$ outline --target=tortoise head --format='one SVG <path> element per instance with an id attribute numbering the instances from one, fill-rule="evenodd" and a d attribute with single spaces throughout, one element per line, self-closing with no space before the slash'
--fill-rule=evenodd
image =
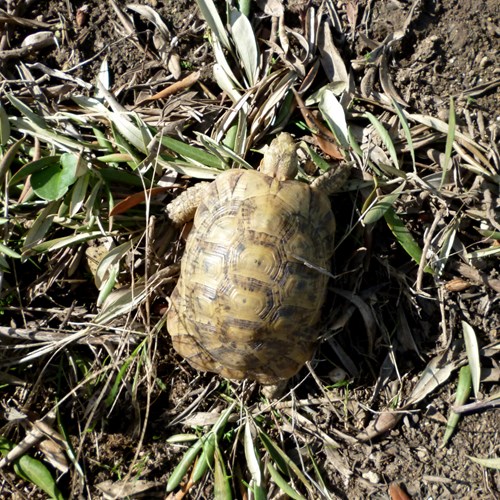
<path id="1" fill-rule="evenodd" d="M 296 145 L 291 135 L 283 132 L 274 139 L 266 151 L 260 166 L 260 171 L 264 174 L 276 178 L 281 181 L 295 178 L 298 171 L 298 160 L 296 150 Z"/>

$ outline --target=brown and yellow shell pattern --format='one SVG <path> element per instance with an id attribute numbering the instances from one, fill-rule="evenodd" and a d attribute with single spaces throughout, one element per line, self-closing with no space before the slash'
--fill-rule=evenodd
<path id="1" fill-rule="evenodd" d="M 325 298 L 328 276 L 320 270 L 329 270 L 332 253 L 335 222 L 327 195 L 305 183 L 293 180 L 296 170 L 295 148 L 287 155 L 273 156 L 277 150 L 295 147 L 289 134 L 281 134 L 271 145 L 261 167 L 263 171 L 231 170 L 220 174 L 215 181 L 198 190 L 202 193 L 182 260 L 180 278 L 172 295 L 167 325 L 175 350 L 197 369 L 214 372 L 231 379 L 252 379 L 264 384 L 274 384 L 291 377 L 311 358 L 318 336 L 317 324 Z"/>

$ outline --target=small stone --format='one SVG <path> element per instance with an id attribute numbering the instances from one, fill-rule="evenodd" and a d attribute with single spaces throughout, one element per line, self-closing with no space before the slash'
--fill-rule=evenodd
<path id="1" fill-rule="evenodd" d="M 368 481 L 373 484 L 379 484 L 381 480 L 380 475 L 372 471 L 369 471 L 362 474 L 362 477 Z"/>

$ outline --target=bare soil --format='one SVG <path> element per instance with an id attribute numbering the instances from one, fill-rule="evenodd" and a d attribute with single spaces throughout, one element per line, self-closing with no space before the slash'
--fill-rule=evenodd
<path id="1" fill-rule="evenodd" d="M 500 457 L 500 412 L 496 410 L 465 416 L 449 446 L 442 448 L 441 442 L 456 386 L 454 379 L 406 414 L 393 430 L 372 441 L 341 445 L 339 453 L 352 472 L 348 477 L 329 463 L 323 467 L 331 489 L 340 498 L 389 498 L 388 484 L 401 483 L 412 499 L 448 498 L 495 499 L 500 497 L 500 471 L 488 470 L 470 462 L 467 456 Z M 414 111 L 447 120 L 450 100 L 454 99 L 459 126 L 466 128 L 473 122 L 498 132 L 500 124 L 500 2 L 496 0 L 426 0 L 419 2 L 402 42 L 395 44 L 389 58 L 388 70 L 398 92 Z M 45 20 L 61 17 L 66 21 L 58 47 L 23 56 L 24 63 L 42 61 L 47 67 L 68 71 L 88 82 L 94 81 L 106 59 L 113 79 L 113 90 L 123 103 L 148 81 L 147 93 L 155 92 L 174 79 L 164 66 L 134 45 L 133 35 L 124 34 L 110 3 L 90 0 L 78 23 L 76 9 L 84 3 L 49 0 L 31 4 L 23 14 L 27 18 Z M 217 377 L 203 375 L 193 380 L 195 374 L 185 366 L 172 375 L 173 357 L 168 338 L 165 334 L 163 352 L 165 357 L 157 374 L 164 379 L 167 389 L 151 402 L 151 424 L 144 443 L 142 478 L 164 484 L 181 455 L 163 442 L 169 435 L 186 429 L 179 425 L 165 431 L 168 422 L 182 406 L 186 406 L 185 396 L 195 386 L 201 388 Z M 100 458 L 86 464 L 90 490 L 80 492 L 82 496 L 99 497 L 97 483 L 123 475 L 135 451 L 137 415 L 132 408 L 124 408 L 102 424 L 99 445 L 89 443 L 86 453 Z M 174 49 L 183 72 L 201 70 L 203 83 L 215 90 L 211 75 L 212 56 L 195 3 L 185 0 L 140 2 L 154 7 L 179 39 Z M 478 329 L 481 345 L 499 340 L 500 315 L 498 294 L 486 285 L 476 284 L 464 292 L 448 292 L 445 302 L 447 313 L 459 323 L 460 311 L 466 311 L 470 323 Z M 410 2 L 359 0 L 356 28 L 371 41 L 379 42 L 403 27 L 409 13 Z M 368 366 L 350 385 L 354 405 L 348 409 L 350 427 L 347 431 L 329 409 L 315 409 L 312 417 L 324 432 L 336 437 L 334 430 L 350 434 L 363 429 L 370 416 L 356 400 L 367 401 L 377 379 L 379 365 Z M 409 381 L 417 380 L 425 364 L 441 346 L 438 305 L 419 303 L 421 324 L 410 314 L 410 323 L 426 340 L 421 358 L 412 357 L 400 375 Z M 343 56 L 349 60 L 363 59 L 369 49 L 365 40 L 352 32 L 345 43 Z M 134 14 L 136 29 L 144 43 L 153 47 L 151 26 Z M 11 47 L 31 32 L 31 28 L 21 27 L 10 35 Z M 485 396 L 499 390 L 500 384 L 498 380 L 482 386 Z M 302 397 L 312 397 L 313 384 L 309 381 L 299 391 Z M 294 17 L 307 2 L 293 2 L 293 9 L 287 16 Z M 12 67 L 6 64 L 3 69 L 4 78 L 13 78 Z M 379 259 L 390 258 L 396 254 L 389 246 Z M 490 265 L 490 277 L 498 279 L 498 266 Z M 358 86 L 364 73 L 360 70 L 354 74 Z M 120 0 L 119 4 L 124 10 L 126 2 Z M 373 276 L 373 286 L 380 277 Z"/>

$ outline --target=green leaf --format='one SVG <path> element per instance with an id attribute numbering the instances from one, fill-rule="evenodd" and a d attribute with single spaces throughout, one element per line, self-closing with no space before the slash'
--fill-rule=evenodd
<path id="1" fill-rule="evenodd" d="M 105 400 L 106 407 L 111 407 L 116 399 L 120 386 L 125 375 L 130 365 L 137 357 L 140 351 L 144 346 L 146 342 L 146 338 L 136 347 L 132 353 L 128 358 L 122 365 L 119 370 L 116 378 L 110 390 L 108 395 Z"/>
<path id="2" fill-rule="evenodd" d="M 161 140 L 162 144 L 169 149 L 183 156 L 184 157 L 211 168 L 219 169 L 223 169 L 225 165 L 220 159 L 215 156 L 210 154 L 203 150 L 189 145 L 183 142 L 164 135 Z"/>
<path id="3" fill-rule="evenodd" d="M 223 458 L 218 448 L 215 453 L 214 476 L 214 497 L 218 500 L 232 500 L 232 495 L 230 482 L 226 470 Z"/>
<path id="4" fill-rule="evenodd" d="M 11 131 L 8 116 L 6 112 L 4 107 L 0 104 L 0 145 L 5 147 L 10 137 Z"/>
<path id="5" fill-rule="evenodd" d="M 24 102 L 20 100 L 12 94 L 6 92 L 6 96 L 13 106 L 17 108 L 28 120 L 32 124 L 42 129 L 47 129 L 48 125 L 42 117 L 32 111 Z"/>
<path id="6" fill-rule="evenodd" d="M 72 191 L 70 204 L 69 211 L 70 217 L 74 217 L 78 213 L 82 207 L 84 203 L 90 179 L 90 171 L 88 173 L 78 178 L 78 179 Z"/>
<path id="7" fill-rule="evenodd" d="M 313 489 L 312 485 L 305 475 L 300 469 L 286 453 L 266 434 L 260 430 L 259 437 L 275 462 L 278 465 L 282 472 L 293 472 L 306 488 L 311 496 L 312 495 Z"/>
<path id="8" fill-rule="evenodd" d="M 58 209 L 61 203 L 51 202 L 41 210 L 32 226 L 26 234 L 23 248 L 23 252 L 28 250 L 44 238 L 51 226 L 55 217 L 57 216 Z"/>
<path id="9" fill-rule="evenodd" d="M 42 462 L 27 455 L 23 455 L 13 461 L 13 469 L 18 476 L 34 484 L 53 499 L 60 500 L 64 500 L 63 496 L 58 488 L 56 483 L 49 470 Z M 5 438 L 0 435 L 0 451 L 4 456 L 16 446 Z"/>
<path id="10" fill-rule="evenodd" d="M 65 237 L 58 238 L 40 243 L 40 244 L 32 246 L 31 249 L 37 252 L 41 252 L 52 251 L 69 246 L 82 243 L 82 242 L 101 237 L 104 235 L 101 231 L 95 231 L 88 233 L 80 233 Z"/>
<path id="11" fill-rule="evenodd" d="M 413 171 L 416 172 L 416 167 L 415 152 L 413 144 L 411 132 L 407 121 L 405 117 L 402 109 L 399 103 L 392 98 L 391 99 L 393 105 L 398 116 L 403 129 L 410 153 L 412 159 Z"/>
<path id="12" fill-rule="evenodd" d="M 77 173 L 79 156 L 69 153 L 64 153 L 60 159 L 60 163 L 55 165 L 50 166 L 33 174 L 31 178 L 31 184 L 34 191 L 39 197 L 48 201 L 52 201 L 60 199 L 65 195 L 69 188 L 77 179 Z"/>
<path id="13" fill-rule="evenodd" d="M 211 469 L 214 461 L 214 456 L 217 442 L 217 438 L 216 433 L 210 432 L 203 441 L 203 450 L 196 464 L 193 469 L 191 477 L 192 482 L 195 483 L 202 479 L 206 473 L 209 468 Z"/>
<path id="14" fill-rule="evenodd" d="M 282 491 L 286 495 L 291 498 L 295 500 L 304 500 L 306 498 L 296 492 L 281 475 L 274 467 L 271 463 L 267 463 L 267 467 L 273 479 L 276 484 Z"/>
<path id="15" fill-rule="evenodd" d="M 145 186 L 150 188 L 151 182 L 148 178 L 142 178 L 138 175 L 133 174 L 127 171 L 116 168 L 104 168 L 99 171 L 100 176 L 108 183 L 111 184 L 124 184 L 143 188 Z"/>
<path id="16" fill-rule="evenodd" d="M 60 164 L 61 157 L 59 154 L 54 156 L 47 156 L 26 164 L 15 173 L 12 177 L 9 182 L 9 186 L 13 186 L 17 184 L 25 179 L 31 175 L 35 173 L 43 170 L 51 166 L 56 166 Z"/>
<path id="17" fill-rule="evenodd" d="M 172 492 L 180 483 L 198 454 L 201 450 L 203 446 L 203 440 L 201 439 L 192 445 L 184 455 L 182 459 L 175 468 L 170 477 L 167 483 L 167 487 L 166 489 L 167 493 Z"/>
<path id="18" fill-rule="evenodd" d="M 422 251 L 418 244 L 415 240 L 393 208 L 389 208 L 384 215 L 386 222 L 399 243 L 412 259 L 419 265 L 422 255 Z M 425 271 L 432 273 L 432 272 L 427 266 Z"/>
<path id="19" fill-rule="evenodd" d="M 455 405 L 459 406 L 465 404 L 469 397 L 471 389 L 471 372 L 469 366 L 465 366 L 460 369 L 456 395 L 455 400 Z M 452 410 L 448 419 L 445 433 L 443 437 L 443 441 L 440 447 L 444 447 L 448 442 L 453 434 L 457 426 L 460 419 L 460 414 L 456 413 Z"/>
<path id="20" fill-rule="evenodd" d="M 0 253 L 1 253 L 12 258 L 21 258 L 21 255 L 15 251 L 11 249 L 2 243 L 0 241 Z"/>
<path id="21" fill-rule="evenodd" d="M 401 186 L 391 193 L 380 197 L 363 212 L 363 221 L 366 225 L 374 223 L 384 216 L 388 210 L 392 208 L 395 202 L 399 197 L 404 187 L 402 184 Z"/>

